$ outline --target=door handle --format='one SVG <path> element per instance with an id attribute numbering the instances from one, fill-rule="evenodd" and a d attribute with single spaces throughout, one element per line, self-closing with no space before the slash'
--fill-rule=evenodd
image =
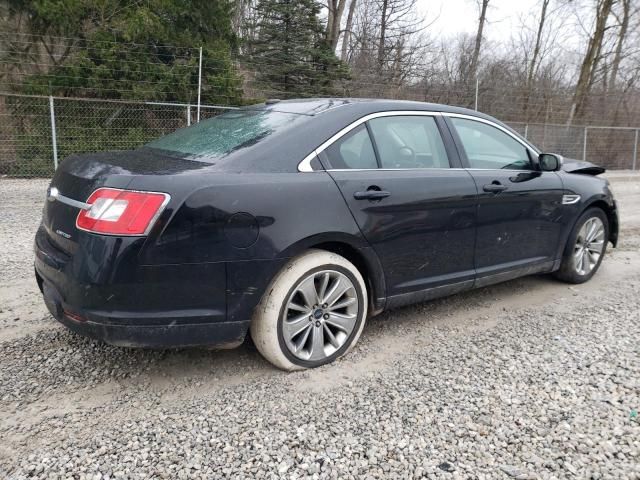
<path id="1" fill-rule="evenodd" d="M 355 192 L 353 197 L 357 200 L 380 200 L 384 198 L 388 197 L 392 194 L 388 191 L 376 190 L 369 190 L 362 192 Z"/>
<path id="2" fill-rule="evenodd" d="M 499 193 L 508 189 L 508 187 L 496 181 L 495 182 L 483 186 L 483 190 L 484 192 L 495 193 Z"/>

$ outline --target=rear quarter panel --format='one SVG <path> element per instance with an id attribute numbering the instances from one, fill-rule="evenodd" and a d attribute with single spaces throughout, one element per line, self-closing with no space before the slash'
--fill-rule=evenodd
<path id="1" fill-rule="evenodd" d="M 204 263 L 224 262 L 227 270 L 227 320 L 248 320 L 270 281 L 288 260 L 310 246 L 325 241 L 344 241 L 359 249 L 368 248 L 337 187 L 329 175 L 322 171 L 310 174 L 292 173 L 258 173 L 248 174 L 218 173 L 179 176 L 146 176 L 135 179 L 128 188 L 169 192 L 173 197 L 140 252 L 139 261 L 145 265 Z"/>

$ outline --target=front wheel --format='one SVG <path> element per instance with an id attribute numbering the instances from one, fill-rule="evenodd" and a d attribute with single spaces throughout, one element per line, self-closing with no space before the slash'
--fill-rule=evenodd
<path id="1" fill-rule="evenodd" d="M 291 260 L 278 274 L 270 284 L 254 313 L 251 325 L 251 336 L 257 348 L 266 359 L 279 368 L 289 371 L 317 367 L 331 362 L 348 352 L 357 342 L 365 323 L 367 312 L 367 292 L 364 280 L 356 267 L 342 256 L 322 250 L 312 250 Z"/>
<path id="2" fill-rule="evenodd" d="M 606 251 L 609 234 L 608 220 L 605 213 L 600 208 L 590 208 L 581 215 L 569 237 L 560 268 L 554 275 L 558 278 L 567 282 L 577 284 L 586 282 L 594 275 L 600 266 Z"/>

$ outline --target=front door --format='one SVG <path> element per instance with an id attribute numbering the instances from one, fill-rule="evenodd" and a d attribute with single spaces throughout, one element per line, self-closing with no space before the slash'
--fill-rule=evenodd
<path id="1" fill-rule="evenodd" d="M 337 183 L 360 229 L 379 257 L 384 268 L 389 306 L 429 298 L 428 293 L 420 298 L 420 292 L 430 291 L 435 296 L 472 287 L 475 275 L 473 260 L 476 218 L 476 188 L 472 178 L 466 170 L 450 168 L 449 155 L 442 138 L 436 117 L 427 115 L 404 115 L 375 118 L 355 129 L 326 149 L 322 158 L 328 165 L 328 171 Z M 442 291 L 449 286 L 454 290 Z M 441 126 L 448 133 L 443 122 Z"/>
<path id="2" fill-rule="evenodd" d="M 478 191 L 477 233 L 475 262 L 478 278 L 477 285 L 487 284 L 491 276 L 497 281 L 504 279 L 504 274 L 513 271 L 514 275 L 550 269 L 554 262 L 562 227 L 562 183 L 556 172 L 543 172 L 537 169 L 532 159 L 534 154 L 521 140 L 502 128 L 480 120 L 451 116 L 448 121 L 461 148 L 461 156 L 474 180 Z"/>

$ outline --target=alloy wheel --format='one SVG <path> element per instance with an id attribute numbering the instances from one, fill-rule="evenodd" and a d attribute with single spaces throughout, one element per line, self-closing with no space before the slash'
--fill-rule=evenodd
<path id="1" fill-rule="evenodd" d="M 282 325 L 283 338 L 290 353 L 300 359 L 308 361 L 320 361 L 332 355 L 344 345 L 356 327 L 359 311 L 359 304 L 356 290 L 352 281 L 343 273 L 333 270 L 323 270 L 311 274 L 300 281 L 295 287 L 287 302 L 283 312 Z"/>
<path id="2" fill-rule="evenodd" d="M 591 217 L 583 224 L 578 233 L 574 250 L 574 265 L 576 272 L 580 275 L 588 275 L 597 265 L 602 254 L 605 244 L 605 228 L 601 219 L 597 217 Z"/>

